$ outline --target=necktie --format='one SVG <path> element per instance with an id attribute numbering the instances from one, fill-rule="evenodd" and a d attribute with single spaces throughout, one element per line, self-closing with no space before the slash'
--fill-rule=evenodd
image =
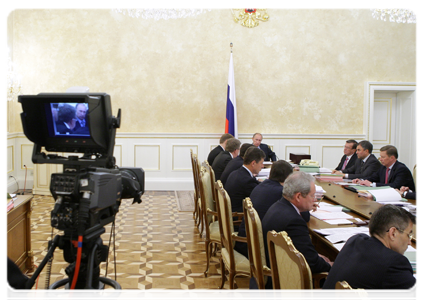
<path id="1" fill-rule="evenodd" d="M 389 172 L 389 168 L 386 168 L 385 183 L 386 185 L 388 182 Z"/>
<path id="2" fill-rule="evenodd" d="M 349 159 L 347 156 L 346 158 L 343 165 L 341 170 L 344 170 L 345 169 Z"/>

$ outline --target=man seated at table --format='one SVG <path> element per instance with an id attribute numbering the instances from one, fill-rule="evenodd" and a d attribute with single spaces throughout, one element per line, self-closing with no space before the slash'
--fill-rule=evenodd
<path id="1" fill-rule="evenodd" d="M 239 153 L 240 149 L 241 142 L 237 139 L 233 138 L 231 138 L 226 141 L 225 149 L 226 150 L 219 153 L 214 160 L 212 166 L 212 168 L 215 174 L 215 181 L 220 180 L 220 178 L 226 166 L 232 159 L 237 157 Z"/>
<path id="2" fill-rule="evenodd" d="M 403 186 L 399 189 L 396 189 L 396 190 L 403 198 L 412 200 L 416 200 L 416 192 L 409 189 L 411 188 Z"/>
<path id="3" fill-rule="evenodd" d="M 269 208 L 271 206 L 278 200 L 281 199 L 282 195 L 283 187 L 285 180 L 293 171 L 292 165 L 282 159 L 273 163 L 270 171 L 269 178 L 265 180 L 260 184 L 255 187 L 251 193 L 250 198 L 254 208 L 257 212 L 260 220 L 261 221 Z M 248 248 L 246 243 L 236 242 L 234 249 L 248 258 Z M 246 237 L 244 218 L 239 227 L 238 236 Z M 306 220 L 307 222 L 310 218 L 310 212 L 304 212 Z"/>
<path id="4" fill-rule="evenodd" d="M 316 190 L 314 177 L 307 173 L 299 171 L 293 173 L 285 180 L 283 190 L 283 197 L 277 201 L 269 208 L 264 217 L 262 222 L 262 226 L 267 266 L 270 266 L 267 245 L 267 232 L 273 230 L 277 232 L 286 231 L 297 250 L 303 254 L 309 266 L 312 273 L 326 272 L 330 270 L 332 263 L 328 258 L 318 253 L 313 245 L 309 234 L 309 230 L 306 222 L 300 213 L 303 212 L 309 212 L 317 207 L 317 203 L 315 200 L 315 194 Z"/>
<path id="5" fill-rule="evenodd" d="M 357 159 L 356 148 L 357 150 L 357 141 L 353 140 L 347 140 L 344 147 L 344 154 L 339 164 L 332 173 L 335 173 L 335 171 L 341 171 L 347 168 L 348 168 L 352 167 Z"/>
<path id="6" fill-rule="evenodd" d="M 250 197 L 252 191 L 259 183 L 255 176 L 257 175 L 264 166 L 263 163 L 265 155 L 261 149 L 255 147 L 251 147 L 247 149 L 244 158 L 244 164 L 237 170 L 232 172 L 229 176 L 224 187 L 230 197 L 232 210 L 234 212 L 243 212 L 243 201 L 246 197 Z"/>
<path id="7" fill-rule="evenodd" d="M 219 145 L 214 148 L 209 154 L 207 160 L 211 167 L 214 161 L 214 160 L 219 153 L 225 150 L 225 148 L 227 140 L 234 137 L 232 134 L 226 133 L 222 135 L 219 142 Z"/>
<path id="8" fill-rule="evenodd" d="M 375 289 L 408 289 L 415 285 L 416 280 L 413 274 L 413 269 L 408 260 L 404 255 L 406 250 L 411 243 L 412 230 L 415 223 L 415 217 L 404 209 L 389 204 L 381 207 L 374 212 L 370 220 L 369 227 L 370 236 L 363 234 L 358 234 L 351 237 L 343 247 L 336 259 L 323 286 L 324 289 L 334 289 L 337 281 L 347 281 L 352 288 Z"/>
<path id="9" fill-rule="evenodd" d="M 247 149 L 253 146 L 253 145 L 248 143 L 244 143 L 241 147 L 240 150 L 239 155 L 235 158 L 229 161 L 220 177 L 221 183 L 222 181 L 223 186 L 225 186 L 226 181 L 230 174 L 234 171 L 238 169 L 242 166 L 244 161 L 243 158 Z"/>
<path id="10" fill-rule="evenodd" d="M 376 172 L 380 169 L 381 165 L 377 158 L 372 154 L 373 146 L 368 140 L 364 140 L 358 143 L 356 153 L 358 158 L 353 166 L 345 169 L 341 171 L 336 171 L 335 174 L 340 174 L 345 175 L 342 177 L 349 179 L 364 178 L 369 176 Z"/>
<path id="11" fill-rule="evenodd" d="M 256 133 L 253 135 L 252 142 L 253 140 L 253 145 L 261 149 L 265 154 L 265 161 L 270 161 L 270 159 L 273 161 L 277 161 L 276 155 L 270 148 L 267 144 L 262 143 L 263 137 L 260 133 Z"/>
<path id="12" fill-rule="evenodd" d="M 358 179 L 352 181 L 361 185 L 369 186 L 389 186 L 396 189 L 400 189 L 403 185 L 414 191 L 415 189 L 414 181 L 412 175 L 410 171 L 405 164 L 398 161 L 398 153 L 397 148 L 391 145 L 387 145 L 380 149 L 380 161 L 383 166 L 378 171 L 368 176 L 364 176 Z"/>

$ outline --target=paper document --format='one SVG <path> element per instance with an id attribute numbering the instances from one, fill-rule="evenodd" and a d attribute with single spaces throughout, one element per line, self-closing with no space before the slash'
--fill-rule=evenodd
<path id="1" fill-rule="evenodd" d="M 351 218 L 351 216 L 346 213 L 342 212 L 329 212 L 317 210 L 318 211 L 312 212 L 310 212 L 311 215 L 321 220 L 338 219 L 344 219 Z"/>
<path id="2" fill-rule="evenodd" d="M 369 191 L 375 198 L 377 202 L 380 202 L 385 201 L 383 202 L 390 201 L 401 201 L 402 198 L 400 194 L 392 188 L 388 188 L 390 189 L 383 189 L 373 190 L 369 190 Z"/>
<path id="3" fill-rule="evenodd" d="M 353 222 L 349 220 L 345 219 L 332 219 L 328 220 L 325 220 L 325 222 L 330 224 L 333 225 L 348 225 L 353 224 Z"/>
<path id="4" fill-rule="evenodd" d="M 319 171 L 321 173 L 332 173 L 332 170 L 327 168 L 320 168 Z"/>

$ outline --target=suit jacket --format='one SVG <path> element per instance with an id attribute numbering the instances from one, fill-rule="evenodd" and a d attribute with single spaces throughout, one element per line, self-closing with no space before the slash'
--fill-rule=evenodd
<path id="1" fill-rule="evenodd" d="M 370 154 L 370 155 L 364 164 L 362 164 L 362 160 L 361 159 L 357 159 L 355 163 L 352 167 L 344 169 L 342 172 L 345 174 L 348 174 L 348 179 L 363 178 L 370 176 L 378 171 L 382 165 L 381 164 L 376 157 L 372 154 Z"/>
<path id="2" fill-rule="evenodd" d="M 282 198 L 283 186 L 279 182 L 269 179 L 267 179 L 261 183 L 252 190 L 250 197 L 251 201 L 255 210 L 256 210 L 259 217 L 260 221 L 262 221 L 265 215 L 268 210 L 274 203 Z M 242 254 L 248 258 L 248 247 L 246 243 L 240 242 L 236 242 L 235 246 L 235 250 Z M 244 217 L 238 229 L 238 236 L 246 237 Z M 310 219 L 310 212 L 302 212 L 301 215 L 307 223 Z"/>
<path id="3" fill-rule="evenodd" d="M 337 281 L 347 281 L 353 288 L 376 289 L 408 289 L 415 285 L 416 280 L 413 274 L 412 266 L 406 257 L 386 247 L 377 239 L 364 234 L 357 234 L 349 239 L 343 247 L 337 257 L 322 288 L 325 289 L 334 289 Z"/>
<path id="4" fill-rule="evenodd" d="M 345 168 L 346 170 L 354 165 L 356 160 L 357 160 L 357 156 L 355 152 L 348 162 Z M 336 170 L 341 170 L 343 165 L 345 161 L 347 156 L 345 155 L 343 155 L 339 164 L 335 169 Z"/>
<path id="5" fill-rule="evenodd" d="M 276 232 L 285 231 L 290 237 L 296 249 L 302 253 L 308 263 L 312 273 L 316 273 L 329 271 L 332 266 L 319 256 L 310 238 L 308 226 L 306 222 L 300 214 L 298 214 L 293 205 L 289 201 L 284 198 L 281 198 L 269 208 L 263 219 L 262 225 L 265 247 L 266 259 L 268 266 L 270 266 L 267 243 L 267 235 L 268 231 L 275 230 Z"/>
<path id="6" fill-rule="evenodd" d="M 213 162 L 212 168 L 215 174 L 215 181 L 220 180 L 220 178 L 226 166 L 232 159 L 232 155 L 227 151 L 221 151 L 216 157 Z"/>
<path id="7" fill-rule="evenodd" d="M 61 134 L 69 134 L 67 133 L 71 134 L 74 132 L 66 126 L 64 122 L 60 121 L 58 122 L 56 122 L 56 132 L 59 132 Z"/>
<path id="8" fill-rule="evenodd" d="M 271 150 L 267 144 L 265 144 L 261 143 L 259 147 L 265 154 L 266 156 L 264 160 L 266 161 L 270 161 L 270 158 L 273 161 L 277 161 L 276 154 Z"/>
<path id="9" fill-rule="evenodd" d="M 393 188 L 399 189 L 403 186 L 409 187 L 411 190 L 415 191 L 415 187 L 414 182 L 412 175 L 410 171 L 405 164 L 398 161 L 396 161 L 391 170 L 388 178 L 388 182 L 389 183 L 385 184 L 386 169 L 388 169 L 384 166 L 381 167 L 378 172 L 372 174 L 366 178 L 363 178 L 372 182 L 376 182 L 376 186 L 389 186 Z"/>
<path id="10" fill-rule="evenodd" d="M 225 150 L 222 148 L 223 147 L 219 145 L 212 150 L 211 151 L 208 156 L 207 160 L 210 166 L 212 166 L 213 163 L 216 156 L 221 152 Z"/>
<path id="11" fill-rule="evenodd" d="M 251 176 L 247 169 L 241 166 L 239 169 L 231 173 L 228 178 L 226 182 L 225 189 L 230 197 L 232 210 L 234 212 L 243 212 L 243 207 L 242 205 L 243 201 L 246 197 L 250 197 L 250 195 L 253 190 L 259 183 L 256 178 Z"/>
<path id="12" fill-rule="evenodd" d="M 416 200 L 416 192 L 409 192 L 411 191 L 407 192 L 405 196 L 403 197 L 407 199 Z"/>
<path id="13" fill-rule="evenodd" d="M 239 156 L 237 156 L 237 157 L 229 161 L 221 175 L 220 179 L 223 185 L 224 187 L 227 180 L 227 179 L 232 172 L 240 168 L 243 164 L 243 158 Z"/>

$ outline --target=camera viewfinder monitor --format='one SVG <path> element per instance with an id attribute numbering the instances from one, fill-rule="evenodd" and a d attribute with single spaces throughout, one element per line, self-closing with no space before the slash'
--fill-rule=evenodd
<path id="1" fill-rule="evenodd" d="M 39 148 L 43 147 L 48 151 L 53 152 L 82 153 L 86 155 L 113 156 L 113 152 L 115 133 L 119 123 L 112 115 L 110 95 L 103 93 L 80 93 L 76 94 L 70 93 L 59 94 L 53 93 L 46 93 L 35 95 L 22 95 L 17 98 L 22 105 L 21 119 L 24 132 L 28 139 L 32 141 Z"/>

